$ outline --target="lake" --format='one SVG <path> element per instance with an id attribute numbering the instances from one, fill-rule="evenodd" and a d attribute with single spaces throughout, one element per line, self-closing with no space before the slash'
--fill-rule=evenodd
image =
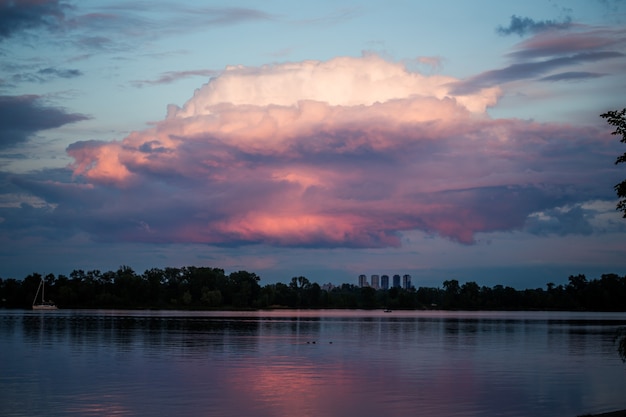
<path id="1" fill-rule="evenodd" d="M 614 339 L 616 329 L 626 325 L 626 313 L 515 312 L 373 311 L 302 311 L 214 312 L 79 310 L 38 311 L 0 310 L 0 416 L 107 416 L 340 417 L 447 416 L 577 416 L 626 408 L 626 366 L 619 357 Z"/>

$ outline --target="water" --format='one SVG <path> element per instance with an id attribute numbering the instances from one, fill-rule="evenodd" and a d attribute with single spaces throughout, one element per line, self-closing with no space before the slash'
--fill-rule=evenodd
<path id="1" fill-rule="evenodd" d="M 0 416 L 189 416 L 258 417 L 483 416 L 572 416 L 626 408 L 626 365 L 620 359 L 613 339 L 617 328 L 626 325 L 626 313 L 465 312 L 299 311 L 252 312 L 171 312 L 62 310 L 45 312 L 0 310 Z"/>

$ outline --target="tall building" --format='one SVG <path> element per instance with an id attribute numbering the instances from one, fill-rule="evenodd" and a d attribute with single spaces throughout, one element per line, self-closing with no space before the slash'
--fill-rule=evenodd
<path id="1" fill-rule="evenodd" d="M 382 275 L 381 278 L 381 289 L 385 290 L 389 289 L 389 276 L 387 275 Z"/>
<path id="2" fill-rule="evenodd" d="M 378 290 L 380 287 L 379 279 L 379 275 L 371 275 L 371 280 L 370 284 L 373 288 Z"/>
<path id="3" fill-rule="evenodd" d="M 358 279 L 358 283 L 359 287 L 368 287 L 367 276 L 362 274 L 363 275 L 359 275 Z"/>
<path id="4" fill-rule="evenodd" d="M 400 280 L 401 278 L 399 274 L 395 274 L 394 276 L 393 274 L 393 287 L 396 288 L 400 288 Z"/>
<path id="5" fill-rule="evenodd" d="M 403 288 L 406 290 L 410 289 L 412 286 L 411 279 L 411 275 L 407 274 L 406 274 L 402 276 L 403 282 Z"/>

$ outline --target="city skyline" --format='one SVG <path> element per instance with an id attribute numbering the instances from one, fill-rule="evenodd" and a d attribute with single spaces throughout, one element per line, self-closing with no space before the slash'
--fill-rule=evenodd
<path id="1" fill-rule="evenodd" d="M 358 277 L 358 287 L 371 287 L 375 289 L 381 289 L 386 290 L 390 288 L 399 288 L 407 289 L 414 288 L 412 281 L 412 276 L 409 274 L 393 274 L 391 286 L 389 284 L 389 279 L 390 275 L 386 274 L 379 275 L 377 274 L 371 274 L 369 282 L 366 274 L 360 274 Z"/>
<path id="2" fill-rule="evenodd" d="M 626 178 L 624 167 L 613 164 L 624 149 L 599 114 L 626 107 L 626 3 L 610 0 L 499 2 L 381 3 L 373 1 L 318 2 L 312 5 L 281 1 L 267 3 L 180 1 L 135 2 L 32 0 L 0 4 L 0 278 L 22 278 L 31 273 L 69 274 L 73 270 L 114 270 L 125 264 L 136 270 L 194 265 L 256 272 L 265 283 L 286 282 L 298 275 L 316 282 L 349 283 L 363 271 L 402 271 L 424 286 L 437 286 L 447 279 L 530 288 L 567 282 L 569 275 L 626 274 L 626 222 L 616 210 L 615 184 Z"/>

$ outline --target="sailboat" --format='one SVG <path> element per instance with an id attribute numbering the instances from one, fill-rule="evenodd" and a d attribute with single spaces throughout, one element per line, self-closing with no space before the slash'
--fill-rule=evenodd
<path id="1" fill-rule="evenodd" d="M 45 285 L 44 279 L 42 278 L 37 290 L 37 292 L 33 301 L 32 308 L 34 310 L 56 310 L 57 308 L 54 302 L 50 301 L 46 301 L 44 297 Z M 37 299 L 41 290 L 41 301 L 37 303 Z"/>

